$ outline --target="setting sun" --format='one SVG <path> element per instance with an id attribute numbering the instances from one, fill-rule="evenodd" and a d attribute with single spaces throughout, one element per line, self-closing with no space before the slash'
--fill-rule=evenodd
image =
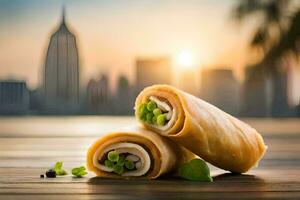
<path id="1" fill-rule="evenodd" d="M 186 51 L 182 51 L 178 56 L 177 61 L 180 66 L 184 68 L 188 68 L 192 67 L 193 63 L 193 57 L 191 53 L 192 52 Z"/>

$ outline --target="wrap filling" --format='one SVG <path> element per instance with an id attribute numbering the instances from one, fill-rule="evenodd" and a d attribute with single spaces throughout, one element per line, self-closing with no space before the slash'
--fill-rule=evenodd
<path id="1" fill-rule="evenodd" d="M 165 131 L 171 128 L 174 124 L 176 120 L 177 116 L 177 112 L 176 108 L 173 108 L 171 104 L 165 99 L 160 97 L 152 96 L 150 96 L 148 100 L 142 103 L 138 106 L 138 115 L 140 120 L 144 123 L 146 123 L 150 126 L 161 131 Z"/>
<path id="2" fill-rule="evenodd" d="M 146 174 L 149 170 L 151 166 L 151 161 L 149 153 L 140 145 L 138 144 L 127 142 L 119 142 L 121 143 L 111 144 L 104 148 L 99 148 L 94 155 L 93 162 L 94 166 L 103 171 L 108 172 L 114 173 L 118 174 L 122 176 L 141 176 Z"/>

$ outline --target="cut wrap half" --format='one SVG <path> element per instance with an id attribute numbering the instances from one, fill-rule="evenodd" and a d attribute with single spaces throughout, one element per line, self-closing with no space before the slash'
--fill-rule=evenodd
<path id="1" fill-rule="evenodd" d="M 264 154 L 266 149 L 262 136 L 256 130 L 245 123 L 226 113 L 214 106 L 196 97 L 168 85 L 154 85 L 144 89 L 138 96 L 135 103 L 135 114 L 138 119 L 146 128 L 162 135 L 170 138 L 177 143 L 185 147 L 206 161 L 222 169 L 234 172 L 241 173 L 248 171 L 251 167 L 256 166 Z"/>
<path id="2" fill-rule="evenodd" d="M 183 163 L 195 158 L 195 155 L 172 141 L 157 134 L 139 127 L 131 127 L 121 131 L 108 134 L 95 141 L 88 150 L 87 157 L 87 168 L 91 171 L 95 172 L 97 176 L 113 178 L 133 178 L 154 179 L 166 173 L 172 172 L 177 168 L 179 164 Z"/>

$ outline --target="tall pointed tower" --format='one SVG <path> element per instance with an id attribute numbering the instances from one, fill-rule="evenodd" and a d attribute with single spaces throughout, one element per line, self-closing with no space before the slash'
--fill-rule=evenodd
<path id="1" fill-rule="evenodd" d="M 47 52 L 44 73 L 44 88 L 45 102 L 47 110 L 50 110 L 55 112 L 58 111 L 66 112 L 70 110 L 73 110 L 77 107 L 79 99 L 79 72 L 78 53 L 75 36 L 69 30 L 66 23 L 65 18 L 65 8 L 63 8 L 62 13 L 62 17 L 60 25 L 57 31 L 51 36 Z"/>

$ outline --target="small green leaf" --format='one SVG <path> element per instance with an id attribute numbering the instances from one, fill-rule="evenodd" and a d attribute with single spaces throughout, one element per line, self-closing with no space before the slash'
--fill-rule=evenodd
<path id="1" fill-rule="evenodd" d="M 63 162 L 61 161 L 60 161 L 56 162 L 56 163 L 52 169 L 52 170 L 56 172 L 56 175 L 61 176 L 69 174 L 63 169 L 62 170 Z"/>
<path id="2" fill-rule="evenodd" d="M 75 175 L 76 175 L 80 172 L 79 168 L 73 168 L 72 170 L 72 174 Z"/>
<path id="3" fill-rule="evenodd" d="M 213 180 L 210 175 L 210 171 L 207 165 L 204 160 L 198 159 L 194 159 L 189 162 L 184 164 L 179 167 L 179 176 L 185 179 L 195 181 L 212 182 Z"/>
<path id="4" fill-rule="evenodd" d="M 63 165 L 63 162 L 61 161 L 60 161 L 56 162 L 56 164 L 54 166 L 55 169 L 61 169 Z"/>
<path id="5" fill-rule="evenodd" d="M 72 174 L 77 177 L 81 177 L 87 174 L 86 170 L 85 172 L 86 168 L 83 166 L 75 168 L 72 169 Z"/>
<path id="6" fill-rule="evenodd" d="M 56 175 L 61 176 L 69 174 L 65 171 L 66 170 L 61 169 L 59 169 L 55 171 L 56 173 Z"/>
<path id="7" fill-rule="evenodd" d="M 85 171 L 87 169 L 83 166 L 82 166 L 80 167 L 79 168 L 80 171 Z"/>
<path id="8" fill-rule="evenodd" d="M 87 172 L 86 171 L 82 171 L 79 173 L 79 177 L 80 175 L 81 177 L 87 174 Z"/>

